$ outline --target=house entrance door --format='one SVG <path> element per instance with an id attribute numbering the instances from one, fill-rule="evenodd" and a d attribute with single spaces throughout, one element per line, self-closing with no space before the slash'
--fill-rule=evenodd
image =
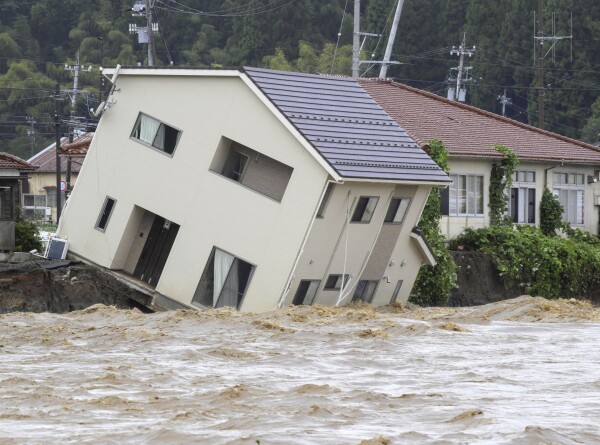
<path id="1" fill-rule="evenodd" d="M 163 269 L 175 240 L 180 226 L 162 217 L 155 215 L 152 226 L 138 261 L 133 275 L 139 279 L 155 286 L 160 278 Z"/>

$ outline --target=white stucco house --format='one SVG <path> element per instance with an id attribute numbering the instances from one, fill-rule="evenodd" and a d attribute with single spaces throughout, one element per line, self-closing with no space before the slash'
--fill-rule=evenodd
<path id="1" fill-rule="evenodd" d="M 154 291 L 154 307 L 232 306 L 244 311 L 263 311 L 289 304 L 343 304 L 358 299 L 382 305 L 407 299 L 421 265 L 435 261 L 421 237 L 414 230 L 432 187 L 446 187 L 450 179 L 354 79 L 247 68 L 243 71 L 120 67 L 104 71 L 115 81 L 75 187 L 63 215 L 57 235 L 69 241 L 70 255 L 120 273 Z"/>
<path id="2" fill-rule="evenodd" d="M 514 151 L 520 159 L 511 189 L 507 190 L 509 211 L 515 224 L 540 225 L 540 203 L 543 191 L 547 187 L 557 196 L 564 209 L 563 219 L 573 227 L 598 234 L 598 211 L 600 204 L 600 148 L 531 126 L 458 102 L 454 101 L 389 80 L 366 79 L 360 82 L 370 94 L 422 148 L 427 149 L 428 142 L 434 139 L 442 141 L 448 150 L 451 184 L 443 195 L 441 230 L 451 239 L 468 227 L 481 227 L 489 225 L 488 192 L 492 165 L 500 161 L 502 156 L 494 149 L 493 145 L 504 145 Z"/>

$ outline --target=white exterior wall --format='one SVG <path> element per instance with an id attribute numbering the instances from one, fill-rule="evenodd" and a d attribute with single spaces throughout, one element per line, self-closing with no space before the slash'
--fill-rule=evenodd
<path id="1" fill-rule="evenodd" d="M 210 77 L 140 76 L 119 76 L 114 97 L 116 102 L 102 117 L 59 231 L 59 236 L 69 238 L 71 251 L 109 269 L 124 269 L 139 223 L 139 215 L 134 214 L 134 205 L 166 218 L 181 226 L 157 287 L 158 292 L 185 304 L 190 304 L 213 245 L 257 266 L 241 307 L 245 311 L 262 311 L 274 308 L 283 291 L 320 197 L 328 174 L 250 89 L 237 77 Z M 222 136 L 232 139 L 294 168 L 281 204 L 208 169 Z M 183 131 L 172 158 L 129 137 L 140 111 Z M 105 233 L 93 229 L 107 195 L 117 200 Z"/>
<path id="2" fill-rule="evenodd" d="M 341 300 L 342 305 L 348 303 L 352 298 L 357 282 L 362 279 L 375 279 L 362 274 L 369 261 L 373 259 L 373 248 L 380 234 L 386 213 L 392 196 L 412 199 L 403 222 L 390 259 L 385 262 L 394 264 L 385 268 L 385 273 L 377 277 L 379 281 L 372 303 L 378 305 L 389 303 L 397 283 L 401 279 L 405 280 L 396 301 L 406 301 L 410 293 L 420 267 L 425 260 L 414 240 L 410 238 L 410 233 L 418 221 L 432 186 L 423 186 L 348 182 L 344 184 L 336 184 L 322 218 L 316 218 L 307 243 L 301 256 L 284 303 L 291 305 L 301 280 L 322 280 L 314 303 L 334 306 L 340 295 L 339 291 L 322 289 L 329 274 L 350 274 L 350 281 L 343 293 L 348 295 Z M 350 207 L 350 218 L 359 196 L 378 196 L 379 200 L 370 223 L 354 223 L 346 224 L 348 207 Z"/>
<path id="3" fill-rule="evenodd" d="M 535 215 L 536 226 L 539 226 L 540 218 L 540 203 L 543 191 L 546 186 L 552 191 L 553 172 L 574 173 L 580 173 L 585 175 L 584 192 L 584 226 L 571 225 L 575 227 L 597 234 L 598 220 L 598 209 L 597 205 L 600 201 L 600 183 L 588 184 L 586 179 L 594 174 L 595 168 L 590 166 L 567 164 L 561 166 L 560 163 L 522 162 L 517 165 L 516 170 L 535 171 L 536 202 Z M 453 239 L 468 227 L 477 228 L 489 226 L 489 189 L 491 169 L 493 164 L 493 160 L 466 160 L 453 158 L 449 160 L 450 174 L 466 174 L 483 175 L 484 179 L 483 199 L 484 203 L 484 216 L 443 216 L 440 225 L 440 229 L 447 239 Z"/>

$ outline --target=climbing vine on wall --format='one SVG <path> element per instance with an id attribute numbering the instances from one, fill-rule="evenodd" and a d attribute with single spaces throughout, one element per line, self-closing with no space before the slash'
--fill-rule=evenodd
<path id="1" fill-rule="evenodd" d="M 437 260 L 437 264 L 433 267 L 428 265 L 422 266 L 417 277 L 409 301 L 423 306 L 446 305 L 451 292 L 456 287 L 456 266 L 445 245 L 445 238 L 440 231 L 441 209 L 441 195 L 439 189 L 433 189 L 430 194 L 418 225 L 423 232 L 423 236 L 428 242 Z M 437 140 L 431 140 L 429 144 L 428 154 L 444 171 L 448 172 L 448 158 L 447 151 L 442 142 Z"/>
<path id="2" fill-rule="evenodd" d="M 508 208 L 507 198 L 504 192 L 512 186 L 512 176 L 519 162 L 517 155 L 510 149 L 502 145 L 497 145 L 493 147 L 504 156 L 500 163 L 496 163 L 492 167 L 490 179 L 489 193 L 490 225 L 497 226 L 510 225 L 511 221 L 510 217 L 506 215 Z"/>

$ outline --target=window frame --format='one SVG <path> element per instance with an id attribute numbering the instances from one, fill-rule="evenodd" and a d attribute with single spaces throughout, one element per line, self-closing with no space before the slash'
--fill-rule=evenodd
<path id="1" fill-rule="evenodd" d="M 152 116 L 146 113 L 140 111 L 137 117 L 130 135 L 130 139 L 160 152 L 169 157 L 173 157 L 177 148 L 179 142 L 182 136 L 183 131 L 176 127 Z M 172 151 L 168 151 L 164 148 L 161 148 L 155 145 L 156 139 L 162 126 L 167 127 L 176 131 L 177 135 Z M 140 137 L 139 133 L 141 133 L 141 123 L 143 117 L 147 118 L 158 123 L 158 126 L 154 135 L 151 143 L 147 142 Z"/>
<path id="2" fill-rule="evenodd" d="M 563 207 L 562 220 L 574 226 L 583 227 L 585 224 L 585 174 L 581 173 L 564 171 L 562 172 L 554 172 L 552 180 L 552 190 L 553 194 L 559 201 Z M 573 193 L 575 197 L 575 221 L 569 220 L 569 203 Z M 561 193 L 565 193 L 567 198 L 566 206 L 561 201 Z M 581 222 L 577 221 L 579 213 L 581 217 Z"/>
<path id="3" fill-rule="evenodd" d="M 360 280 L 357 284 L 351 302 L 362 301 L 366 303 L 372 303 L 379 284 L 379 280 Z M 363 298 L 366 291 L 368 296 L 368 291 L 370 291 L 370 296 L 367 300 Z M 373 288 L 368 287 L 371 285 L 375 285 Z M 362 283 L 362 290 L 360 287 Z M 358 294 L 360 289 L 360 296 Z"/>
<path id="4" fill-rule="evenodd" d="M 324 285 L 323 290 L 330 290 L 337 291 L 342 290 L 341 285 L 341 278 L 345 276 L 345 278 L 343 281 L 345 289 L 350 279 L 350 274 L 329 274 L 326 280 Z M 334 276 L 336 281 L 332 283 Z"/>
<path id="5" fill-rule="evenodd" d="M 250 160 L 250 156 L 232 147 L 229 152 L 226 160 L 221 170 L 220 174 L 226 178 L 239 183 L 242 184 L 243 179 L 248 167 Z M 232 158 L 234 154 L 236 154 L 245 159 L 245 161 L 241 172 L 237 172 L 233 171 L 233 173 L 237 173 L 239 176 L 236 178 L 227 175 L 226 171 Z"/>
<path id="6" fill-rule="evenodd" d="M 329 181 L 325 190 L 320 204 L 316 214 L 316 218 L 323 219 L 335 187 L 335 183 Z"/>
<path id="7" fill-rule="evenodd" d="M 109 196 L 106 196 L 99 215 L 96 221 L 94 228 L 99 231 L 104 233 L 105 232 L 113 212 L 117 202 L 117 200 Z M 106 220 L 103 227 L 100 226 L 100 223 L 105 215 L 107 206 L 109 202 L 113 202 L 106 216 Z"/>
<path id="8" fill-rule="evenodd" d="M 235 308 L 236 310 L 240 310 L 246 297 L 248 291 L 252 282 L 253 277 L 256 271 L 257 265 L 246 260 L 228 251 L 217 246 L 213 245 L 197 285 L 192 298 L 191 304 L 202 307 L 226 307 L 223 305 L 219 306 L 218 304 L 221 300 L 221 296 L 225 289 L 225 285 L 231 275 L 233 267 L 237 267 L 240 261 L 246 264 L 250 269 L 244 291 Z M 214 292 L 211 297 L 216 304 L 207 305 L 196 299 L 196 295 L 202 283 L 208 279 L 208 274 L 211 273 L 210 269 L 211 263 L 213 267 L 212 273 L 213 275 L 213 284 L 214 282 L 214 264 L 216 252 L 217 250 L 234 258 L 233 259 L 228 269 L 222 284 L 219 295 L 217 296 L 215 302 Z M 234 307 L 232 306 L 225 306 L 228 307 Z"/>
<path id="9" fill-rule="evenodd" d="M 380 197 L 378 196 L 359 196 L 355 206 L 354 207 L 350 221 L 350 223 L 357 224 L 369 224 L 374 216 Z M 375 200 L 375 204 L 374 204 L 368 220 L 364 220 L 364 216 L 369 214 L 367 211 L 369 205 L 372 200 Z M 358 218 L 359 209 L 361 208 L 361 201 L 367 200 L 362 212 Z"/>
<path id="10" fill-rule="evenodd" d="M 300 281 L 292 302 L 293 305 L 313 305 L 316 299 L 321 283 L 321 279 L 304 279 Z M 301 303 L 296 302 L 303 283 L 308 283 L 307 290 Z M 306 300 L 309 296 L 308 292 L 315 283 L 314 292 L 308 303 Z"/>
<path id="11" fill-rule="evenodd" d="M 403 223 L 411 203 L 411 198 L 399 197 L 392 197 L 384 218 L 384 224 L 401 224 Z M 403 210 L 402 217 L 396 222 L 396 218 L 401 208 L 403 201 L 407 201 L 407 203 Z M 398 205 L 391 219 L 389 219 L 391 211 L 395 201 L 399 201 Z"/>
<path id="12" fill-rule="evenodd" d="M 448 216 L 455 217 L 485 217 L 485 176 L 480 174 L 470 174 L 452 173 L 448 175 L 452 179 L 452 183 L 448 187 Z M 460 211 L 461 192 L 460 183 L 460 178 L 464 176 L 464 194 L 465 212 Z M 477 177 L 481 179 L 479 191 L 469 191 L 470 178 L 473 180 L 477 181 Z M 475 193 L 474 197 L 475 207 L 476 207 L 474 212 L 469 212 L 470 193 Z M 454 199 L 454 209 L 452 203 L 452 194 L 453 188 L 456 188 Z M 477 212 L 478 202 L 481 202 L 481 213 Z"/>
<path id="13" fill-rule="evenodd" d="M 537 197 L 537 189 L 536 184 L 537 175 L 535 170 L 516 170 L 512 175 L 512 185 L 507 191 L 507 203 L 508 205 L 507 214 L 511 219 L 514 224 L 531 225 L 536 225 Z M 519 221 L 519 217 L 521 206 L 521 193 L 525 194 L 525 201 L 523 215 L 523 221 Z M 533 193 L 533 208 L 531 209 L 530 203 L 532 191 Z M 513 193 L 516 193 L 516 204 L 514 202 Z M 512 209 L 516 205 L 516 214 Z"/>

